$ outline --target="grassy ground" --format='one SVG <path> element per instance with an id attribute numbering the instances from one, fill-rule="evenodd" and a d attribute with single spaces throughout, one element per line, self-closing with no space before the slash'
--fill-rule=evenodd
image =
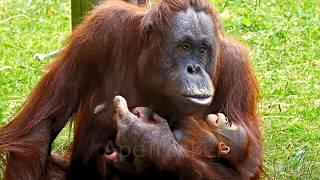
<path id="1" fill-rule="evenodd" d="M 260 82 L 261 92 L 259 107 L 259 112 L 262 118 L 261 128 L 264 136 L 265 152 L 265 169 L 269 177 L 273 179 L 320 179 L 320 41 L 320 0 L 273 0 L 267 1 L 259 0 L 214 0 L 213 2 L 221 13 L 227 34 L 234 35 L 242 41 L 247 43 L 252 51 L 252 57 L 257 76 Z M 41 75 L 43 68 L 50 60 L 39 61 L 34 58 L 35 52 L 46 53 L 59 48 L 70 31 L 70 1 L 44 0 L 1 0 L 0 5 L 0 125 L 4 124 L 10 120 Z M 70 139 L 70 135 L 66 129 L 55 144 L 55 149 L 60 152 L 65 149 L 67 140 Z"/>

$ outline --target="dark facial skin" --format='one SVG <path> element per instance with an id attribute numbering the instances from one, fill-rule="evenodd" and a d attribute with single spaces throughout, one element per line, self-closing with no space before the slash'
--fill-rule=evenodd
<path id="1" fill-rule="evenodd" d="M 216 45 L 214 26 L 211 17 L 207 14 L 203 12 L 197 12 L 192 9 L 188 9 L 186 12 L 182 11 L 177 13 L 172 21 L 170 31 L 166 34 L 166 38 L 162 43 L 164 48 L 160 50 L 159 60 L 155 61 L 149 60 L 148 69 L 152 68 L 151 72 L 142 74 L 147 74 L 150 79 L 152 91 L 157 92 L 157 96 L 163 96 L 170 101 L 168 104 L 172 104 L 179 109 L 175 109 L 175 113 L 181 113 L 188 114 L 196 111 L 211 104 L 215 91 L 211 77 L 212 77 L 215 71 Z"/>
<path id="2" fill-rule="evenodd" d="M 213 86 L 210 77 L 214 71 L 213 67 L 215 54 L 214 34 L 212 21 L 209 16 L 202 12 L 196 13 L 194 10 L 188 9 L 187 12 L 179 12 L 175 18 L 173 26 L 175 27 L 169 36 L 168 47 L 168 51 L 164 53 L 164 59 L 170 59 L 169 64 L 169 69 L 177 68 L 175 72 L 170 72 L 169 77 L 175 77 L 170 79 L 165 87 L 168 87 L 168 91 L 172 93 L 176 91 L 176 98 L 182 100 L 182 102 L 190 103 L 198 105 L 208 105 L 211 103 L 214 92 Z"/>

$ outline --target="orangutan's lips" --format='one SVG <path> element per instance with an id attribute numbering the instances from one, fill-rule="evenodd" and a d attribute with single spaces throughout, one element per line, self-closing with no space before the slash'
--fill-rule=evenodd
<path id="1" fill-rule="evenodd" d="M 204 96 L 203 95 L 199 96 L 185 96 L 187 99 L 196 104 L 203 105 L 210 105 L 212 101 L 213 97 L 214 96 L 206 96 L 208 95 Z"/>

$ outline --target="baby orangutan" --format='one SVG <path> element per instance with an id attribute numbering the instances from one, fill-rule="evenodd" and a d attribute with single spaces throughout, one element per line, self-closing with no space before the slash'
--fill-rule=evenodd
<path id="1" fill-rule="evenodd" d="M 235 166 L 239 165 L 246 155 L 246 151 L 248 143 L 248 138 L 245 129 L 232 123 L 226 118 L 224 114 L 218 113 L 217 115 L 213 114 L 208 115 L 205 120 L 194 117 L 187 117 L 181 121 L 179 121 L 173 133 L 179 144 L 183 145 L 185 149 L 189 150 L 190 153 L 197 157 L 201 158 L 205 158 L 215 160 L 223 161 L 231 166 Z"/>
<path id="2" fill-rule="evenodd" d="M 246 149 L 248 145 L 248 137 L 244 128 L 231 123 L 223 114 L 218 113 L 218 115 L 212 114 L 208 115 L 205 120 L 190 116 L 186 117 L 175 124 L 172 132 L 177 142 L 193 156 L 197 158 L 206 159 L 209 161 L 220 161 L 236 169 L 246 155 Z M 119 147 L 114 149 L 109 149 L 109 153 L 105 155 L 105 158 L 113 162 L 115 168 L 122 172 L 130 174 L 138 174 L 149 168 L 151 164 L 148 160 L 144 158 L 143 152 L 148 150 L 147 148 L 141 147 L 131 150 L 125 148 L 127 147 Z M 132 117 L 144 122 L 151 122 L 158 123 L 160 116 L 152 112 L 151 109 L 144 107 L 137 107 L 132 110 L 132 114 L 127 117 L 121 116 L 118 114 L 125 112 L 129 112 L 127 108 L 128 108 L 124 101 L 114 101 L 116 112 L 114 117 L 116 121 L 119 121 L 119 117 L 124 118 Z M 124 156 L 122 152 L 126 152 Z M 133 113 L 136 116 L 132 116 Z"/>

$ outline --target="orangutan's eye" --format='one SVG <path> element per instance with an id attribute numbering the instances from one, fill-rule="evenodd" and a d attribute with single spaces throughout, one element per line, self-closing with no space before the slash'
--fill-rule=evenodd
<path id="1" fill-rule="evenodd" d="M 182 44 L 181 47 L 182 50 L 186 52 L 189 52 L 190 50 L 190 46 L 187 44 Z"/>
<path id="2" fill-rule="evenodd" d="M 200 52 L 201 54 L 205 54 L 207 52 L 207 48 L 203 46 L 203 47 L 200 48 Z"/>

